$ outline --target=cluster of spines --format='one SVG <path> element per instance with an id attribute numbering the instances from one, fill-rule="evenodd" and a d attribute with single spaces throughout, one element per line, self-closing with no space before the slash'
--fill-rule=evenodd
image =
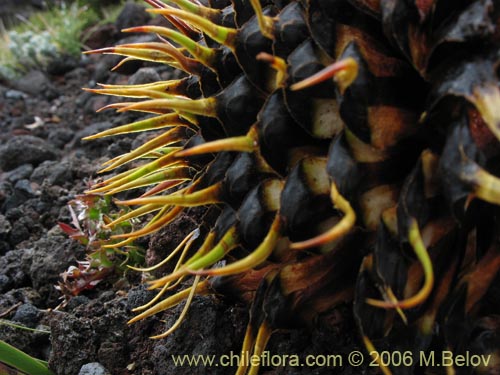
<path id="1" fill-rule="evenodd" d="M 153 117 L 107 131 L 88 138 L 167 128 L 165 132 L 135 150 L 107 162 L 103 173 L 140 158 L 147 162 L 96 185 L 90 192 L 108 194 L 153 185 L 142 197 L 116 203 L 139 207 L 115 222 L 154 213 L 144 228 L 121 236 L 123 245 L 136 238 L 156 231 L 176 219 L 185 207 L 215 205 L 222 211 L 207 233 L 191 232 L 166 261 L 181 253 L 174 272 L 150 283 L 161 291 L 134 322 L 188 299 L 180 323 L 194 294 L 205 294 L 215 290 L 255 290 L 250 322 L 243 350 L 260 351 L 273 329 L 286 327 L 289 309 L 311 322 L 316 314 L 355 297 L 355 315 L 368 347 L 373 345 L 369 337 L 394 339 L 380 328 L 380 322 L 396 326 L 396 319 L 383 309 L 395 310 L 401 321 L 431 337 L 406 310 L 421 306 L 422 316 L 432 316 L 426 326 L 436 324 L 436 311 L 445 298 L 436 295 L 452 274 L 450 268 L 460 269 L 459 259 L 446 250 L 454 263 L 449 268 L 436 260 L 438 248 L 459 229 L 470 233 L 479 229 L 468 207 L 474 198 L 496 205 L 500 202 L 500 180 L 483 167 L 498 154 L 497 139 L 500 133 L 500 92 L 495 68 L 498 60 L 498 33 L 494 26 L 499 10 L 487 1 L 454 6 L 443 0 L 428 8 L 424 3 L 381 3 L 359 0 L 324 0 L 292 1 L 287 6 L 253 0 L 248 3 L 236 0 L 220 9 L 185 0 L 148 0 L 152 12 L 166 16 L 178 30 L 150 25 L 124 31 L 156 33 L 161 41 L 109 47 L 92 53 L 113 53 L 136 59 L 164 62 L 191 75 L 186 79 L 133 86 L 103 86 L 97 93 L 147 99 L 141 102 L 113 104 L 105 108 L 152 113 Z M 441 56 L 451 42 L 469 47 L 470 39 L 480 41 L 486 50 L 471 57 L 458 53 L 454 62 Z M 193 286 L 158 303 L 159 297 L 189 275 L 195 275 Z M 477 17 L 478 8 L 486 11 L 479 20 L 494 30 L 469 30 L 461 24 L 469 17 Z M 220 268 L 209 268 L 242 247 L 236 260 Z M 492 267 L 484 276 L 491 284 L 498 268 Z M 439 28 L 447 9 L 453 15 Z M 369 314 L 381 319 L 371 327 Z M 498 256 L 490 249 L 487 253 L 498 264 Z M 187 255 L 193 244 L 199 247 L 192 256 Z M 169 194 L 168 190 L 179 185 L 181 189 Z M 352 273 L 338 271 L 338 264 Z M 258 366 L 249 369 L 250 374 L 258 372 Z M 246 280 L 243 274 L 259 275 Z M 478 261 L 476 271 L 485 265 Z"/>

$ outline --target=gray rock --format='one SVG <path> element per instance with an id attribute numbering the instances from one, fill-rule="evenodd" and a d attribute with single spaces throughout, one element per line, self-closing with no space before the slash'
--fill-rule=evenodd
<path id="1" fill-rule="evenodd" d="M 0 238 L 5 238 L 10 232 L 11 231 L 12 227 L 10 223 L 4 215 L 0 215 Z"/>
<path id="2" fill-rule="evenodd" d="M 62 149 L 72 140 L 73 136 L 73 131 L 69 129 L 63 128 L 58 128 L 50 131 L 48 137 L 48 141 L 52 144 L 59 149 Z"/>
<path id="3" fill-rule="evenodd" d="M 9 139 L 6 144 L 0 146 L 0 168 L 6 171 L 11 170 L 24 164 L 29 164 L 38 165 L 46 160 L 53 160 L 57 158 L 58 152 L 51 145 L 41 138 L 29 135 L 22 136 L 15 136 Z"/>
<path id="4" fill-rule="evenodd" d="M 118 31 L 115 25 L 111 24 L 105 24 L 101 25 L 97 25 L 91 29 L 87 34 L 85 45 L 92 49 L 97 49 L 102 48 L 107 46 L 115 40 L 117 36 Z"/>
<path id="5" fill-rule="evenodd" d="M 192 302 L 189 313 L 180 327 L 166 340 L 158 340 L 153 343 L 154 347 L 150 357 L 155 364 L 155 375 L 168 375 L 178 373 L 178 369 L 171 360 L 171 355 L 182 355 L 186 353 L 197 355 L 219 355 L 226 354 L 232 351 L 237 351 L 240 344 L 238 338 L 243 335 L 243 327 L 235 322 L 244 321 L 245 315 L 244 310 L 235 309 L 228 311 L 227 306 L 210 297 L 195 297 Z M 179 305 L 164 317 L 166 321 L 165 327 L 170 327 L 177 318 L 183 306 Z M 201 375 L 206 374 L 206 369 L 202 367 L 192 367 L 184 374 Z M 203 341 L 197 338 L 203 336 Z M 196 335 L 189 334 L 196 331 Z M 200 320 L 199 316 L 204 316 Z M 224 327 L 223 331 L 219 327 Z"/>
<path id="6" fill-rule="evenodd" d="M 7 99 L 11 99 L 18 100 L 27 98 L 27 95 L 24 93 L 18 90 L 14 90 L 12 89 L 7 91 L 6 90 L 5 96 Z"/>
<path id="7" fill-rule="evenodd" d="M 43 96 L 49 100 L 54 99 L 59 96 L 58 92 L 50 81 L 45 74 L 39 71 L 31 71 L 22 77 L 14 83 L 16 89 L 22 91 L 31 95 L 38 95 Z"/>
<path id="8" fill-rule="evenodd" d="M 132 141 L 131 136 L 130 138 L 126 138 L 118 139 L 114 142 L 109 145 L 107 155 L 111 158 L 121 155 L 130 151 L 131 149 L 131 145 Z"/>
<path id="9" fill-rule="evenodd" d="M 93 363 L 88 363 L 82 366 L 78 374 L 79 375 L 108 375 L 110 374 L 106 368 L 99 363 L 97 362 L 91 362 Z"/>
<path id="10" fill-rule="evenodd" d="M 79 63 L 79 59 L 73 56 L 67 55 L 61 55 L 56 58 L 48 65 L 46 69 L 48 74 L 55 75 L 62 75 L 78 67 Z"/>
<path id="11" fill-rule="evenodd" d="M 88 136 L 89 136 L 108 129 L 112 127 L 112 123 L 108 121 L 98 122 L 91 125 L 78 132 L 74 135 L 73 142 L 73 147 L 84 146 L 96 146 L 96 144 L 104 142 L 106 144 L 110 142 L 110 139 L 105 138 L 91 141 L 85 141 L 81 139 Z"/>
<path id="12" fill-rule="evenodd" d="M 33 171 L 33 166 L 30 164 L 24 164 L 4 174 L 3 178 L 4 177 L 6 181 L 13 183 L 15 183 L 20 180 L 24 179 L 28 179 Z"/>
<path id="13" fill-rule="evenodd" d="M 97 82 L 106 82 L 110 74 L 110 70 L 121 60 L 121 56 L 111 55 L 105 55 L 96 62 L 95 68 L 93 76 L 93 80 Z M 93 95 L 89 93 L 89 97 Z"/>
<path id="14" fill-rule="evenodd" d="M 31 180 L 39 184 L 45 183 L 51 186 L 54 185 L 64 185 L 64 183 L 73 180 L 73 168 L 72 164 L 68 161 L 59 162 L 55 161 L 45 161 L 36 168 L 31 176 Z"/>
<path id="15" fill-rule="evenodd" d="M 4 274 L 0 274 L 0 291 L 3 291 L 9 289 L 8 287 L 10 286 L 11 281 L 9 277 Z"/>
<path id="16" fill-rule="evenodd" d="M 14 187 L 15 191 L 19 192 L 19 193 L 24 195 L 29 198 L 35 196 L 35 192 L 32 187 L 30 181 L 26 179 L 22 179 L 22 180 L 17 181 Z"/>
<path id="17" fill-rule="evenodd" d="M 24 286 L 28 284 L 29 278 L 26 271 L 26 267 L 23 267 L 23 260 L 22 262 L 23 250 L 13 250 L 8 252 L 0 258 L 0 276 L 2 280 L 1 286 L 3 287 L 0 291 L 1 293 L 5 293 L 7 291 L 12 288 L 18 288 Z"/>
<path id="18" fill-rule="evenodd" d="M 89 303 L 90 299 L 87 297 L 83 295 L 77 295 L 79 296 L 72 297 L 69 301 L 66 306 L 66 310 L 69 311 L 70 311 L 81 305 L 85 305 L 85 304 Z"/>
<path id="19" fill-rule="evenodd" d="M 33 228 L 34 224 L 33 220 L 28 217 L 23 217 L 17 221 L 13 224 L 11 232 L 10 231 L 9 241 L 12 246 L 14 246 L 30 238 L 31 232 Z"/>
<path id="20" fill-rule="evenodd" d="M 40 319 L 40 311 L 36 307 L 29 303 L 26 303 L 18 307 L 12 319 L 12 320 L 20 323 L 28 327 L 32 328 L 36 327 Z"/>
<path id="21" fill-rule="evenodd" d="M 128 360 L 126 353 L 129 353 L 131 337 L 129 328 L 125 322 L 130 318 L 126 311 L 125 300 L 121 298 L 112 298 L 116 296 L 112 292 L 109 299 L 102 293 L 98 298 L 77 307 L 70 313 L 61 313 L 54 315 L 50 322 L 52 337 L 52 350 L 49 361 L 50 367 L 58 374 L 78 374 L 83 365 L 96 362 L 108 369 L 109 373 L 116 374 L 121 373 Z"/>
<path id="22" fill-rule="evenodd" d="M 134 288 L 129 291 L 127 301 L 127 307 L 131 310 L 135 308 L 143 305 L 150 301 L 156 294 L 152 291 L 148 290 L 145 285 L 141 285 Z"/>
<path id="23" fill-rule="evenodd" d="M 98 361 L 104 365 L 108 368 L 113 368 L 117 362 L 125 364 L 127 360 L 126 352 L 124 346 L 123 342 L 114 342 L 106 340 L 100 344 L 100 346 L 97 353 Z"/>
<path id="24" fill-rule="evenodd" d="M 2 206 L 2 210 L 6 212 L 11 209 L 18 207 L 24 203 L 31 198 L 35 196 L 36 193 L 33 189 L 29 180 L 24 179 L 16 182 L 12 194 L 7 197 Z"/>
<path id="25" fill-rule="evenodd" d="M 29 287 L 22 287 L 24 288 L 11 289 L 4 293 L 0 294 L 0 311 L 6 311 L 15 305 L 28 303 L 34 306 L 40 305 L 42 301 L 40 295 L 33 289 Z M 42 314 L 43 316 L 43 311 L 40 311 Z M 2 326 L 0 323 L 0 327 Z"/>
<path id="26" fill-rule="evenodd" d="M 76 68 L 70 71 L 65 74 L 65 80 L 68 81 L 81 81 L 83 78 L 88 79 L 89 75 L 89 73 L 86 68 L 81 67 Z M 85 58 L 83 57 L 87 58 L 87 56 L 83 54 L 82 59 Z"/>
<path id="27" fill-rule="evenodd" d="M 40 239 L 33 244 L 31 255 L 31 262 L 29 270 L 29 274 L 31 278 L 33 287 L 46 299 L 48 304 L 56 303 L 61 294 L 53 287 L 60 279 L 60 274 L 79 259 L 83 259 L 83 249 L 77 242 L 70 239 L 64 235 L 50 235 Z"/>
<path id="28" fill-rule="evenodd" d="M 6 241 L 2 240 L 0 240 L 0 254 L 4 254 L 5 253 L 11 249 L 11 245 Z M 0 280 L 0 291 L 3 287 L 2 285 L 3 281 L 1 280 Z"/>
<path id="29" fill-rule="evenodd" d="M 22 210 L 19 208 L 13 208 L 9 210 L 8 209 L 5 213 L 5 217 L 12 223 L 14 221 L 18 220 L 22 217 L 24 216 L 23 210 Z"/>
<path id="30" fill-rule="evenodd" d="M 127 2 L 125 6 L 124 6 L 115 23 L 118 30 L 135 26 L 139 26 L 147 24 L 151 18 L 149 14 L 145 11 L 145 7 L 131 2 Z"/>
<path id="31" fill-rule="evenodd" d="M 128 81 L 128 84 L 133 85 L 138 84 L 142 84 L 156 82 L 161 80 L 161 78 L 157 71 L 153 68 L 147 67 L 143 67 L 145 68 L 140 68 L 137 72 L 130 77 Z"/>
<path id="32" fill-rule="evenodd" d="M 75 100 L 75 105 L 82 108 L 86 106 L 86 105 L 93 96 L 95 94 L 89 93 L 91 92 L 82 91 L 77 97 Z M 94 85 L 89 85 L 86 85 L 86 87 L 91 87 Z"/>
<path id="33" fill-rule="evenodd" d="M 97 345 L 94 331 L 92 325 L 92 320 L 88 318 L 82 318 L 76 319 L 73 314 L 62 313 L 54 315 L 50 321 L 50 325 L 53 339 L 53 349 L 50 354 L 49 363 L 50 368 L 57 374 L 78 374 L 83 365 L 84 365 L 96 360 L 94 354 L 97 350 Z"/>

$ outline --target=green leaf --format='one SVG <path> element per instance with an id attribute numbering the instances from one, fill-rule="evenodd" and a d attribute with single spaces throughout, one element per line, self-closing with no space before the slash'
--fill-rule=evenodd
<path id="1" fill-rule="evenodd" d="M 46 362 L 37 359 L 32 357 L 16 348 L 8 344 L 2 340 L 0 340 L 0 361 L 12 367 L 29 375 L 54 375 L 52 371 L 48 367 Z"/>
<path id="2" fill-rule="evenodd" d="M 100 210 L 96 208 L 90 208 L 88 211 L 89 219 L 91 220 L 98 221 L 100 218 Z"/>

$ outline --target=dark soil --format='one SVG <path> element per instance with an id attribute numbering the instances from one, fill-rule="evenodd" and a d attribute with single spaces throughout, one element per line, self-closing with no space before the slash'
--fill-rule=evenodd
<path id="1" fill-rule="evenodd" d="M 133 114 L 119 114 L 109 111 L 96 113 L 97 109 L 109 103 L 112 99 L 83 92 L 81 87 L 94 87 L 96 82 L 109 83 L 146 82 L 151 80 L 172 78 L 178 74 L 165 67 L 148 67 L 137 63 L 127 64 L 117 73 L 108 73 L 118 59 L 112 56 L 83 57 L 70 66 L 61 62 L 62 69 L 52 69 L 51 74 L 34 70 L 15 82 L 3 82 L 0 86 L 0 291 L 0 317 L 28 326 L 50 331 L 50 334 L 34 333 L 0 324 L 0 338 L 36 357 L 49 361 L 50 367 L 56 374 L 72 375 L 81 374 L 233 374 L 235 367 L 175 366 L 171 356 L 179 354 L 216 355 L 239 353 L 248 317 L 248 307 L 216 296 L 196 297 L 186 319 L 177 331 L 165 340 L 150 340 L 150 336 L 161 333 L 175 322 L 182 309 L 182 305 L 130 326 L 125 322 L 133 316 L 131 309 L 148 301 L 152 294 L 145 289 L 136 273 L 128 272 L 126 278 L 112 277 L 60 307 L 61 293 L 54 288 L 61 279 L 60 274 L 85 257 L 85 248 L 62 232 L 57 222 L 72 222 L 66 203 L 89 187 L 103 161 L 128 151 L 145 137 L 125 136 L 89 142 L 80 141 L 82 137 L 136 119 Z M 347 306 L 337 312 L 338 319 L 321 321 L 308 329 L 279 332 L 272 337 L 267 349 L 273 354 L 297 354 L 302 358 L 309 354 L 345 354 L 359 346 Z M 152 264 L 159 260 L 196 226 L 197 216 L 195 211 L 192 216 L 179 218 L 177 222 L 143 243 L 148 249 L 147 260 Z M 345 363 L 343 367 L 264 367 L 261 374 L 358 374 L 364 372 L 359 368 L 350 368 Z M 104 25 L 88 42 L 95 48 L 114 44 L 121 37 L 115 25 Z M 119 19 L 120 24 L 130 26 L 145 19 L 131 10 Z M 127 42 L 139 38 L 144 36 L 128 36 Z"/>

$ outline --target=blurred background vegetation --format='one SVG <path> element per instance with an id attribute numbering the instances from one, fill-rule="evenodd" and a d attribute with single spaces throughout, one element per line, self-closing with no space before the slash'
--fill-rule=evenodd
<path id="1" fill-rule="evenodd" d="M 0 5 L 0 78 L 13 79 L 31 69 L 45 70 L 54 60 L 64 56 L 79 58 L 82 50 L 88 49 L 85 45 L 86 38 L 92 33 L 93 28 L 103 24 L 114 22 L 121 9 L 125 0 L 66 0 L 1 0 Z"/>

